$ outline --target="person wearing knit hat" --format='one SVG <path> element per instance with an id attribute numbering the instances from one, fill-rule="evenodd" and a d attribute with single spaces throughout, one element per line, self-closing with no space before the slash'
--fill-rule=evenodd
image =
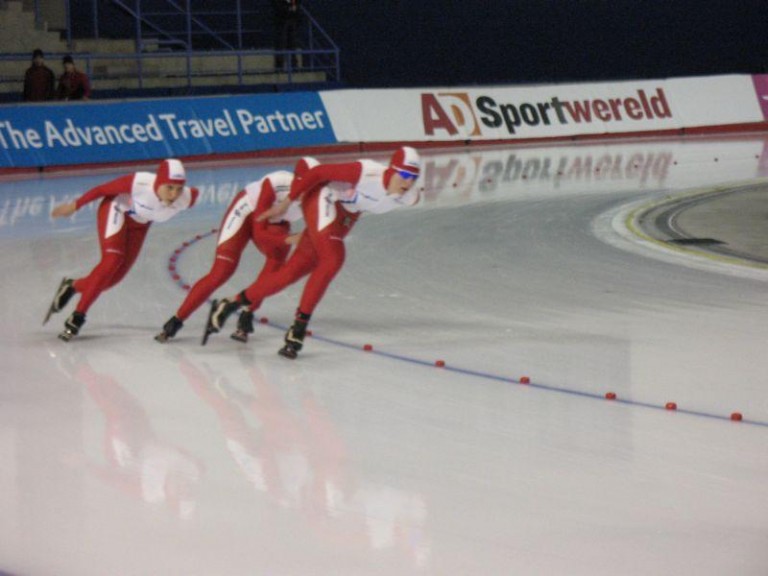
<path id="1" fill-rule="evenodd" d="M 309 320 L 333 279 L 342 267 L 345 259 L 344 239 L 353 227 L 362 213 L 381 214 L 395 209 L 415 205 L 421 196 L 414 186 L 420 172 L 419 152 L 410 147 L 402 147 L 395 151 L 387 165 L 366 159 L 345 163 L 320 165 L 294 179 L 289 195 L 256 218 L 263 220 L 278 218 L 287 211 L 293 202 L 300 202 L 306 225 L 295 250 L 283 267 L 276 273 L 264 276 L 236 295 L 213 303 L 205 330 L 204 342 L 210 334 L 220 331 L 228 317 L 239 309 L 255 310 L 265 298 L 280 291 L 303 277 L 308 276 L 292 325 L 284 337 L 285 344 L 278 353 L 288 359 L 295 359 L 302 348 Z"/>
<path id="2" fill-rule="evenodd" d="M 38 48 L 33 51 L 32 58 L 32 65 L 26 70 L 25 74 L 23 90 L 23 101 L 28 102 L 36 102 L 53 100 L 56 94 L 55 89 L 55 75 L 53 71 L 44 64 L 44 52 Z"/>
<path id="3" fill-rule="evenodd" d="M 52 210 L 52 217 L 57 218 L 70 216 L 85 205 L 96 200 L 100 200 L 97 216 L 97 228 L 101 252 L 101 259 L 88 275 L 78 279 L 64 278 L 56 291 L 43 324 L 47 322 L 52 314 L 61 311 L 76 293 L 80 293 L 80 299 L 74 311 L 65 322 L 65 329 L 58 337 L 67 342 L 78 334 L 85 321 L 88 309 L 103 292 L 119 283 L 132 267 L 138 256 L 152 222 L 164 222 L 194 205 L 199 193 L 196 188 L 186 186 L 186 174 L 182 162 L 176 159 L 167 159 L 162 161 L 155 172 L 138 172 L 120 177 L 91 189 L 74 201 L 58 205 Z"/>
<path id="4" fill-rule="evenodd" d="M 162 331 L 154 338 L 159 342 L 165 342 L 174 337 L 188 317 L 195 311 L 222 285 L 233 275 L 239 264 L 242 253 L 250 240 L 266 259 L 258 277 L 276 272 L 284 263 L 290 251 L 290 243 L 294 238 L 291 234 L 291 223 L 301 219 L 301 211 L 296 207 L 280 217 L 258 222 L 257 217 L 288 195 L 294 177 L 300 177 L 307 171 L 320 163 L 312 157 L 302 157 L 296 163 L 293 173 L 283 170 L 272 172 L 257 181 L 249 183 L 234 198 L 227 209 L 220 225 L 214 261 L 210 271 L 194 284 L 176 313 L 164 324 Z M 253 332 L 253 312 L 246 310 L 241 313 L 236 331 L 230 336 L 235 340 L 246 342 L 249 334 Z"/>
<path id="5" fill-rule="evenodd" d="M 78 70 L 71 55 L 67 55 L 62 58 L 62 63 L 64 70 L 63 74 L 59 77 L 59 81 L 57 91 L 57 98 L 60 100 L 86 100 L 90 99 L 91 91 L 89 77 L 85 72 Z"/>

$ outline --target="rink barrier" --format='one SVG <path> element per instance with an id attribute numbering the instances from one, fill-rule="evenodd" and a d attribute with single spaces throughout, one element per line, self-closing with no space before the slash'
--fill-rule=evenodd
<path id="1" fill-rule="evenodd" d="M 604 139 L 715 134 L 768 130 L 768 75 L 729 75 L 721 76 L 533 86 L 345 90 L 200 98 L 175 98 L 120 102 L 116 101 L 8 106 L 0 107 L 0 173 L 57 171 L 94 166 L 123 166 L 173 157 L 195 162 L 342 152 L 374 152 L 405 144 L 420 147 L 458 147 L 521 144 Z"/>
<path id="2" fill-rule="evenodd" d="M 95 101 L 54 104 L 19 105 L 0 107 L 0 168 L 64 168 L 75 165 L 97 165 L 154 160 L 170 157 L 189 158 L 212 156 L 220 157 L 286 148 L 307 147 L 337 143 L 334 132 L 319 94 L 315 92 L 298 92 L 277 95 L 271 94 L 189 98 L 174 98 L 127 101 Z"/>
<path id="3" fill-rule="evenodd" d="M 307 334 L 311 339 L 348 350 L 406 363 L 426 368 L 439 369 L 446 372 L 482 380 L 517 385 L 536 390 L 586 399 L 605 401 L 630 407 L 649 409 L 720 421 L 735 422 L 742 424 L 768 428 L 768 422 L 747 419 L 738 411 L 722 414 L 682 408 L 675 403 L 668 401 L 660 404 L 618 397 L 614 392 L 593 392 L 576 390 L 534 381 L 530 376 L 511 377 L 452 365 L 442 359 L 434 360 L 427 360 L 381 350 L 368 343 L 362 345 L 342 341 L 317 334 L 309 330 Z M 187 249 L 199 241 L 217 233 L 219 229 L 212 229 L 186 240 L 172 252 L 168 260 L 168 270 L 173 282 L 182 290 L 189 291 L 191 285 L 178 271 L 179 259 Z M 267 317 L 261 317 L 257 323 L 284 332 L 288 329 L 287 325 L 272 322 Z"/>

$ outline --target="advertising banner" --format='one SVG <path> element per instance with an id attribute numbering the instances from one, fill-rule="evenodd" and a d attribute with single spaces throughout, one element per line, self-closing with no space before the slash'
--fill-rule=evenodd
<path id="1" fill-rule="evenodd" d="M 756 123 L 764 120 L 752 77 L 734 75 L 651 81 L 630 81 L 592 84 L 392 90 L 339 91 L 322 93 L 323 101 L 334 123 L 336 137 L 342 142 L 433 141 L 490 141 L 666 131 L 698 127 Z"/>
<path id="2" fill-rule="evenodd" d="M 289 93 L 277 95 L 262 95 L 132 101 L 128 102 L 94 102 L 0 107 L 0 167 L 26 167 L 118 162 L 158 158 L 237 153 L 292 147 L 313 146 L 335 143 L 335 136 L 325 109 L 317 93 Z"/>
<path id="3" fill-rule="evenodd" d="M 721 130 L 725 127 L 768 127 L 768 75 L 731 75 L 721 76 L 557 85 L 354 90 L 132 101 L 0 106 L 0 169 L 154 160 L 165 157 L 223 156 L 285 148 L 315 147 L 343 143 L 382 143 L 386 142 L 465 143 L 678 132 L 694 129 Z"/>

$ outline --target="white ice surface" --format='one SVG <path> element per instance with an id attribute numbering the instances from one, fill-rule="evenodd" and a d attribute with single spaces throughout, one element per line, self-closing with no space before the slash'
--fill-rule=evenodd
<path id="1" fill-rule="evenodd" d="M 85 275 L 98 257 L 91 207 L 65 222 L 49 220 L 50 206 L 109 178 L 113 173 L 0 181 L 1 348 L 0 423 L 0 573 L 35 576 L 146 575 L 169 576 L 440 575 L 764 575 L 768 573 L 768 356 L 768 283 L 760 277 L 691 268 L 642 249 L 624 250 L 618 233 L 598 224 L 624 205 L 689 189 L 746 182 L 765 176 L 766 141 L 748 136 L 726 140 L 644 141 L 424 153 L 424 203 L 414 210 L 362 218 L 348 240 L 347 263 L 316 312 L 305 351 L 295 363 L 275 355 L 298 298 L 300 284 L 266 301 L 259 314 L 268 318 L 246 346 L 216 334 L 205 348 L 198 345 L 206 309 L 191 317 L 175 341 L 163 346 L 151 339 L 183 299 L 182 284 L 196 280 L 212 262 L 214 228 L 231 197 L 246 183 L 285 163 L 190 167 L 190 181 L 205 192 L 198 209 L 151 230 L 142 255 L 126 280 L 95 303 L 80 337 L 67 345 L 56 338 L 66 313 L 40 325 L 53 290 L 64 275 Z M 262 263 L 250 247 L 236 276 L 216 294 L 227 296 L 244 287 Z M 179 248 L 178 283 L 169 275 L 169 259 Z M 742 423 L 728 419 L 735 410 L 744 414 Z"/>

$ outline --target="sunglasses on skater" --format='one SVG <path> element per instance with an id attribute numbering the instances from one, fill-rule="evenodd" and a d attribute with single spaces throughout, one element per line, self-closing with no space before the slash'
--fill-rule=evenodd
<path id="1" fill-rule="evenodd" d="M 397 174 L 404 179 L 408 180 L 413 179 L 411 180 L 415 180 L 418 178 L 418 174 L 414 174 L 406 171 L 400 170 L 396 170 Z"/>

